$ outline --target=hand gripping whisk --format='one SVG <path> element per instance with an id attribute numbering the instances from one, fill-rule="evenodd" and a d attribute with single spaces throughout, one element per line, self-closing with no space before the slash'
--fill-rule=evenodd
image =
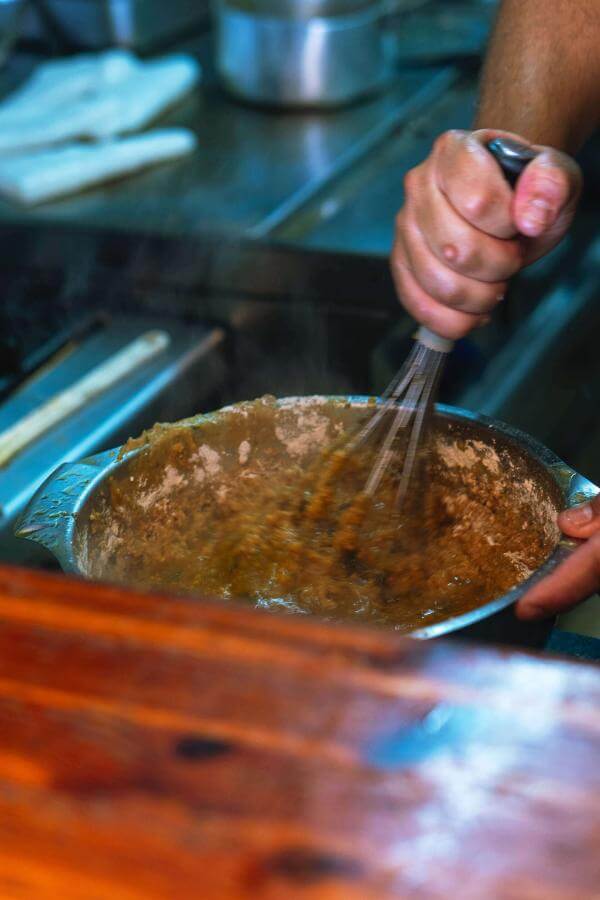
<path id="1" fill-rule="evenodd" d="M 388 467 L 404 453 L 396 497 L 397 509 L 404 502 L 412 479 L 423 435 L 434 408 L 437 389 L 445 361 L 455 342 L 439 336 L 423 326 L 417 330 L 415 344 L 406 361 L 383 395 L 379 408 L 363 429 L 350 443 L 348 451 L 354 451 L 376 432 L 378 427 L 389 421 L 390 425 L 368 477 L 364 492 L 369 497 L 373 497 Z M 510 139 L 497 138 L 488 142 L 486 146 L 500 166 L 509 184 L 513 186 L 529 162 L 537 155 L 535 151 Z"/>

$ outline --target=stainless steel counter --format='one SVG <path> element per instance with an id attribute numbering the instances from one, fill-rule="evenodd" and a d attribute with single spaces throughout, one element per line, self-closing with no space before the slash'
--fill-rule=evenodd
<path id="1" fill-rule="evenodd" d="M 446 129 L 468 127 L 473 114 L 475 99 L 474 78 L 456 78 L 450 88 L 376 147 L 357 165 L 334 177 L 306 203 L 277 224 L 271 232 L 271 237 L 317 249 L 346 250 L 372 254 L 386 254 L 391 246 L 395 216 L 403 201 L 403 182 L 406 171 L 416 165 L 426 157 L 437 134 Z"/>
<path id="2" fill-rule="evenodd" d="M 29 211 L 0 200 L 0 221 L 86 225 L 165 235 L 188 235 L 208 230 L 262 238 L 273 236 L 319 247 L 387 254 L 394 214 L 402 198 L 401 182 L 404 172 L 426 153 L 436 134 L 447 125 L 466 125 L 471 117 L 476 76 L 474 66 L 465 78 L 458 68 L 466 59 L 476 63 L 487 36 L 496 0 L 404 0 L 387 22 L 388 38 L 395 47 L 396 63 L 389 86 L 375 98 L 338 111 L 286 112 L 243 106 L 222 93 L 214 71 L 212 37 L 208 31 L 180 42 L 173 49 L 194 53 L 203 65 L 204 77 L 198 91 L 157 123 L 185 125 L 197 133 L 199 145 L 192 157 Z M 0 74 L 0 97 L 15 87 L 42 57 L 19 53 Z"/>
<path id="3" fill-rule="evenodd" d="M 24 210 L 6 202 L 0 202 L 0 221 L 75 223 L 162 234 L 186 235 L 207 229 L 264 237 L 332 180 L 355 167 L 378 147 L 400 134 L 415 117 L 427 110 L 458 80 L 458 70 L 452 66 L 433 66 L 400 70 L 390 88 L 371 100 L 337 112 L 277 112 L 238 104 L 222 93 L 213 74 L 210 35 L 191 43 L 206 72 L 199 91 L 163 118 L 162 123 L 186 125 L 198 134 L 199 149 L 188 159 L 148 171 L 125 180 L 31 210 Z M 3 82 L 5 91 L 17 80 L 10 72 Z M 28 67 L 20 60 L 18 76 L 22 78 Z"/>

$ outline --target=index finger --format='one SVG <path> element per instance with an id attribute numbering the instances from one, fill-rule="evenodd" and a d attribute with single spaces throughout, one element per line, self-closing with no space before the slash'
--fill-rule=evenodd
<path id="1" fill-rule="evenodd" d="M 513 193 L 497 162 L 485 147 L 485 142 L 495 136 L 498 132 L 483 130 L 476 132 L 450 131 L 441 136 L 435 144 L 433 161 L 435 182 L 453 207 L 468 223 L 489 235 L 503 239 L 513 238 L 517 233 L 512 213 Z"/>
<path id="2" fill-rule="evenodd" d="M 542 619 L 566 611 L 595 592 L 600 584 L 600 534 L 596 534 L 581 546 L 550 575 L 531 588 L 519 601 L 516 608 L 517 617 L 524 620 Z"/>

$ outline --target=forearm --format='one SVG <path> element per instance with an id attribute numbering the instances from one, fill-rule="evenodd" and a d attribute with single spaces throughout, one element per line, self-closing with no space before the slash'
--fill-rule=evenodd
<path id="1" fill-rule="evenodd" d="M 500 9 L 483 72 L 478 110 L 475 123 L 475 128 L 497 128 L 521 134 L 533 143 L 549 145 L 574 154 L 600 123 L 600 0 L 504 0 Z"/>

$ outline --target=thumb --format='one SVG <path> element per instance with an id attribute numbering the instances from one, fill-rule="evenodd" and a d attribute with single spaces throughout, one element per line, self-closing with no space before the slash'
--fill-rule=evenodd
<path id="1" fill-rule="evenodd" d="M 593 534 L 600 531 L 600 493 L 592 499 L 563 511 L 558 518 L 558 526 L 564 533 L 572 537 L 583 539 L 589 538 Z"/>
<path id="2" fill-rule="evenodd" d="M 518 229 L 523 235 L 534 238 L 549 236 L 553 245 L 561 239 L 568 228 L 573 217 L 581 189 L 581 172 L 576 162 L 568 155 L 547 147 L 536 148 L 542 151 L 525 169 L 518 181 L 515 190 L 513 213 L 515 223 Z"/>

